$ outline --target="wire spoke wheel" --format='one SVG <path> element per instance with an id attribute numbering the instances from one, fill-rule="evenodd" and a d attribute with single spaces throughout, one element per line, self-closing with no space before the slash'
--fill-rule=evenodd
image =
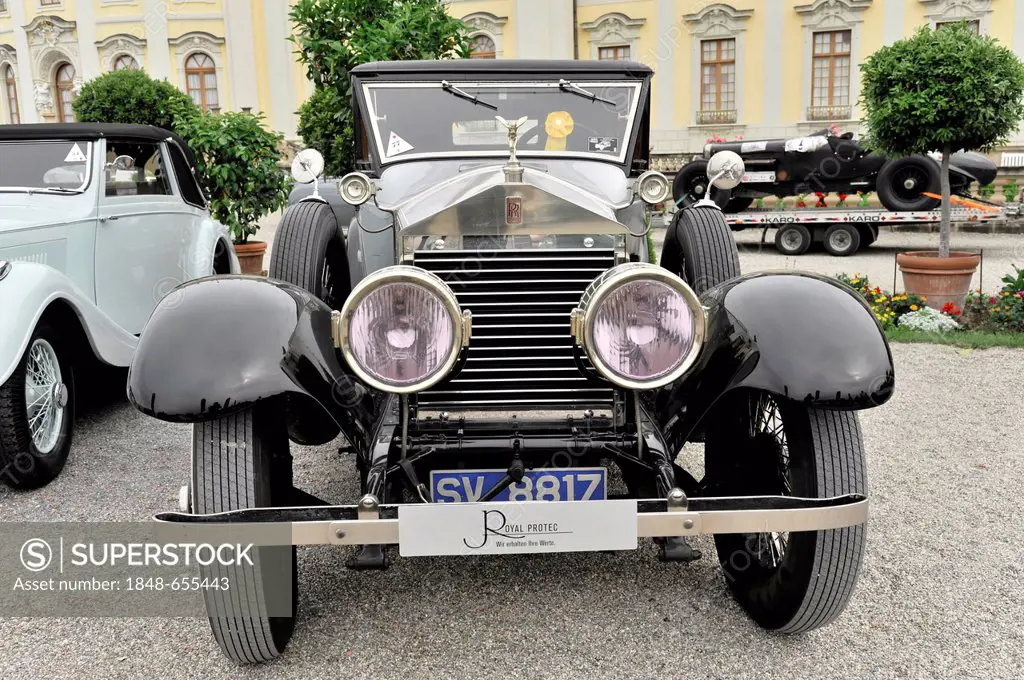
<path id="1" fill-rule="evenodd" d="M 859 426 L 854 412 L 823 409 L 757 389 L 736 390 L 718 402 L 705 435 L 705 488 L 715 496 L 782 496 L 824 498 L 854 493 L 865 494 L 864 458 Z M 866 537 L 864 524 L 835 530 L 715 535 L 716 550 L 730 591 L 751 617 L 764 628 L 789 633 L 803 632 L 823 625 L 837 617 L 848 601 L 857 578 Z"/>
<path id="2" fill-rule="evenodd" d="M 748 436 L 751 441 L 757 443 L 757 455 L 765 457 L 757 466 L 764 478 L 766 494 L 792 496 L 792 483 L 790 477 L 790 458 L 786 434 L 779 406 L 773 397 L 763 391 L 750 399 L 747 420 L 749 424 Z M 746 543 L 751 556 L 766 570 L 777 569 L 781 564 L 789 543 L 789 532 L 768 532 L 748 535 Z"/>
<path id="3" fill-rule="evenodd" d="M 67 388 L 63 381 L 59 360 L 53 347 L 46 339 L 38 338 L 33 341 L 28 353 L 25 375 L 25 403 L 30 434 L 35 448 L 42 454 L 48 454 L 55 448 L 60 438 L 63 426 L 67 401 Z"/>

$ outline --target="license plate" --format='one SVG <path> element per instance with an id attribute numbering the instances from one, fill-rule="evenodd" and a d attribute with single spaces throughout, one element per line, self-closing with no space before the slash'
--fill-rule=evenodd
<path id="1" fill-rule="evenodd" d="M 533 470 L 526 472 L 522 481 L 500 492 L 493 501 L 571 501 L 602 500 L 606 499 L 606 470 L 602 468 L 565 468 Z M 431 498 L 437 503 L 476 502 L 504 476 L 505 470 L 449 470 L 431 472 Z"/>
<path id="2" fill-rule="evenodd" d="M 741 181 L 744 183 L 770 183 L 775 182 L 776 174 L 774 171 L 763 171 L 761 172 L 748 172 L 743 175 Z"/>

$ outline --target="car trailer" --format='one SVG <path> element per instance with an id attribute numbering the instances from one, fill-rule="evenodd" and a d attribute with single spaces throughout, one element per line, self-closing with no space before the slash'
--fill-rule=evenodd
<path id="1" fill-rule="evenodd" d="M 761 243 L 765 244 L 768 229 L 776 228 L 775 245 L 778 251 L 786 255 L 802 255 L 816 242 L 822 243 L 826 251 L 835 256 L 848 256 L 873 243 L 878 237 L 880 225 L 940 223 L 942 211 L 894 212 L 881 208 L 800 208 L 791 210 L 757 210 L 723 215 L 734 232 L 753 227 L 763 227 Z M 992 210 L 958 207 L 952 209 L 951 218 L 954 223 L 986 223 L 1003 221 L 1008 217 L 1020 215 L 1021 204 L 1013 203 Z"/>

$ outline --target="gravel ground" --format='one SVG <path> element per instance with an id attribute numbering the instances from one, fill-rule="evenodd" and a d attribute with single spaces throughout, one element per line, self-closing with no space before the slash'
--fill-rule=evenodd
<path id="1" fill-rule="evenodd" d="M 300 550 L 299 575 L 302 593 L 296 635 L 284 658 L 261 668 L 240 668 L 223 659 L 203 619 L 0 619 L 0 677 L 105 678 L 413 678 L 499 677 L 506 678 L 634 677 L 739 678 L 1020 678 L 1024 664 L 1021 546 L 1024 542 L 1019 500 L 1024 494 L 1024 460 L 1018 451 L 1024 432 L 1017 399 L 1024 391 L 1024 352 L 1009 350 L 966 351 L 937 346 L 897 345 L 898 394 L 890 404 L 861 414 L 871 479 L 872 510 L 866 560 L 851 606 L 834 625 L 800 637 L 778 637 L 757 629 L 731 600 L 713 558 L 688 565 L 658 563 L 650 547 L 632 553 L 451 559 L 401 559 L 386 573 L 355 573 L 344 570 L 345 550 L 322 548 Z M 64 474 L 48 488 L 30 493 L 0 492 L 0 510 L 5 520 L 139 520 L 175 506 L 177 488 L 185 481 L 190 428 L 146 419 L 117 397 L 123 372 L 109 377 L 111 395 L 79 418 L 75 446 Z M 356 498 L 354 461 L 323 447 L 296 451 L 296 479 L 317 494 Z M 710 538 L 697 541 L 707 557 L 714 553 Z"/>

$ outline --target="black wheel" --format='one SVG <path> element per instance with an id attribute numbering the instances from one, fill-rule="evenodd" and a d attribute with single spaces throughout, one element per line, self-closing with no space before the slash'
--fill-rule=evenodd
<path id="1" fill-rule="evenodd" d="M 788 224 L 777 229 L 775 237 L 775 246 L 778 251 L 786 255 L 794 256 L 803 254 L 810 248 L 812 241 L 811 233 L 807 227 L 801 224 Z"/>
<path id="2" fill-rule="evenodd" d="M 911 156 L 887 162 L 882 168 L 878 176 L 876 189 L 881 203 L 890 211 L 899 212 L 935 210 L 940 204 L 942 200 L 924 196 L 926 191 L 937 195 L 940 191 L 940 169 L 938 164 L 927 156 Z"/>
<path id="3" fill-rule="evenodd" d="M 316 296 L 334 309 L 339 309 L 346 299 L 351 288 L 344 238 L 333 212 L 328 205 L 315 201 L 303 201 L 288 208 L 277 229 L 271 254 L 268 276 L 299 286 Z"/>
<path id="4" fill-rule="evenodd" d="M 697 160 L 688 164 L 678 171 L 673 180 L 673 199 L 677 207 L 681 208 L 688 207 L 705 198 L 709 191 L 711 199 L 722 209 L 729 203 L 731 192 L 710 187 L 710 181 L 707 175 L 707 160 Z"/>
<path id="5" fill-rule="evenodd" d="M 853 494 L 866 494 L 865 460 L 858 421 L 854 412 L 818 409 L 795 402 L 783 401 L 761 391 L 740 391 L 722 400 L 706 433 L 705 454 L 707 475 L 706 486 L 717 495 L 787 495 L 816 498 Z M 846 605 L 855 586 L 866 541 L 866 524 L 841 529 L 807 532 L 715 535 L 716 548 L 731 592 L 756 623 L 765 628 L 787 633 L 800 633 L 834 621 Z"/>
<path id="6" fill-rule="evenodd" d="M 65 336 L 44 321 L 36 328 L 16 369 L 0 389 L 0 464 L 3 470 L 2 479 L 8 485 L 17 488 L 37 488 L 45 485 L 57 477 L 67 462 L 72 440 L 75 400 L 74 372 L 70 353 L 63 340 Z"/>
<path id="7" fill-rule="evenodd" d="M 698 295 L 717 285 L 740 275 L 740 268 L 737 246 L 730 229 L 719 210 L 709 207 L 692 207 L 678 211 L 667 234 L 661 261 L 661 266 L 681 276 Z"/>
<path id="8" fill-rule="evenodd" d="M 748 209 L 754 201 L 754 197 L 732 197 L 726 204 L 723 209 L 723 212 L 732 214 L 742 212 Z"/>
<path id="9" fill-rule="evenodd" d="M 335 214 L 327 204 L 312 200 L 296 203 L 288 208 L 276 232 L 267 276 L 296 285 L 317 297 L 333 309 L 340 309 L 351 289 L 347 256 L 342 232 L 339 228 Z M 319 411 L 289 397 L 286 402 L 289 438 L 302 445 L 321 445 L 336 438 L 340 430 L 334 422 L 320 416 Z"/>
<path id="10" fill-rule="evenodd" d="M 854 254 L 859 249 L 861 241 L 861 234 L 855 226 L 844 224 L 837 224 L 828 228 L 825 232 L 823 241 L 823 245 L 826 251 L 834 256 L 844 257 Z"/>
<path id="11" fill-rule="evenodd" d="M 864 246 L 869 246 L 878 240 L 879 233 L 879 229 L 877 226 L 870 225 L 866 226 L 862 226 L 860 229 L 861 244 Z"/>
<path id="12" fill-rule="evenodd" d="M 193 509 L 198 515 L 250 508 L 283 506 L 289 504 L 292 480 L 291 458 L 280 404 L 276 402 L 238 412 L 213 421 L 197 423 L 193 431 Z M 200 568 L 201 579 L 227 579 L 228 589 L 207 589 L 203 591 L 211 627 L 218 644 L 228 657 L 239 663 L 255 663 L 273 659 L 282 653 L 292 634 L 298 597 L 295 550 L 292 546 L 254 547 L 250 552 L 252 565 L 226 566 L 216 563 Z M 290 615 L 267 615 L 286 613 L 290 606 Z"/>

